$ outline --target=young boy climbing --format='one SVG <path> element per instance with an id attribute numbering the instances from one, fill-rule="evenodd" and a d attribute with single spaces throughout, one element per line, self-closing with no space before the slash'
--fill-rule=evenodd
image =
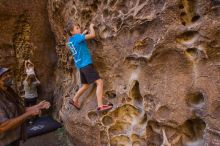
<path id="1" fill-rule="evenodd" d="M 103 111 L 108 110 L 112 108 L 112 105 L 104 105 L 103 102 L 103 81 L 100 77 L 98 73 L 93 65 L 92 58 L 89 49 L 87 45 L 86 40 L 92 39 L 96 36 L 94 28 L 94 24 L 90 24 L 89 30 L 91 31 L 87 34 L 81 33 L 81 29 L 79 24 L 72 22 L 74 21 L 69 21 L 66 28 L 66 31 L 70 37 L 69 38 L 67 44 L 73 56 L 76 68 L 79 69 L 82 86 L 77 92 L 73 98 L 70 102 L 71 105 L 75 106 L 78 110 L 80 109 L 79 98 L 88 88 L 89 84 L 96 83 L 97 86 L 96 93 L 98 105 L 97 111 Z"/>

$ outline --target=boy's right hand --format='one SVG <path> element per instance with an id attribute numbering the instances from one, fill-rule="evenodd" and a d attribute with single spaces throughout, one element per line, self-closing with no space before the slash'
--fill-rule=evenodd
<path id="1" fill-rule="evenodd" d="M 96 37 L 94 28 L 94 24 L 92 22 L 90 25 L 90 30 L 89 34 L 85 35 L 85 39 L 87 40 L 92 39 Z"/>
<path id="2" fill-rule="evenodd" d="M 90 28 L 93 28 L 94 26 L 94 24 L 92 22 L 90 25 Z"/>

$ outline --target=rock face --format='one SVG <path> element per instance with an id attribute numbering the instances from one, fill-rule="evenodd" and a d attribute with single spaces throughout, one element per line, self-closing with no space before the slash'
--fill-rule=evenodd
<path id="1" fill-rule="evenodd" d="M 24 64 L 24 60 L 29 58 L 35 65 L 35 70 L 37 75 L 41 82 L 41 87 L 39 91 L 40 95 L 40 98 L 44 98 L 48 99 L 53 96 L 53 88 L 54 76 L 53 71 L 56 66 L 57 56 L 55 50 L 55 40 L 52 32 L 50 28 L 50 24 L 48 19 L 47 8 L 47 1 L 35 0 L 30 1 L 28 0 L 0 0 L 0 20 L 1 33 L 0 42 L 0 66 L 8 67 L 12 68 L 13 72 L 14 72 L 18 91 L 19 91 L 20 95 L 24 95 L 22 84 L 22 82 L 25 78 Z"/>
<path id="2" fill-rule="evenodd" d="M 49 18 L 57 43 L 56 50 L 59 57 L 58 62 L 57 81 L 60 83 L 56 91 L 57 97 L 64 96 L 61 107 L 60 114 L 65 126 L 71 137 L 73 144 L 81 146 L 96 146 L 100 145 L 105 146 L 109 145 L 140 146 L 146 146 L 173 145 L 177 146 L 186 145 L 190 146 L 195 145 L 201 146 L 202 145 L 220 145 L 220 118 L 220 99 L 219 94 L 220 88 L 219 79 L 220 65 L 220 2 L 217 0 L 174 0 L 170 1 L 160 0 L 87 0 L 49 0 L 48 4 Z M 88 42 L 93 56 L 95 66 L 105 82 L 105 98 L 114 104 L 114 108 L 110 111 L 106 113 L 96 113 L 96 106 L 95 85 L 81 97 L 82 109 L 78 111 L 67 103 L 80 86 L 79 76 L 76 70 L 67 60 L 69 52 L 65 44 L 67 37 L 63 32 L 65 24 L 70 18 L 75 20 L 81 25 L 82 29 L 88 28 L 90 22 L 95 23 L 96 28 L 97 38 Z M 62 101 L 59 97 L 56 101 Z M 66 93 L 70 92 L 70 96 Z"/>

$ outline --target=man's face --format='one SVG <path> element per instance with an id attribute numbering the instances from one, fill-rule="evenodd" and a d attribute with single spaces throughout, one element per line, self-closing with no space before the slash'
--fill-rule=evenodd
<path id="1" fill-rule="evenodd" d="M 10 86 L 12 82 L 10 81 L 12 81 L 11 74 L 10 72 L 7 72 L 3 74 L 0 78 L 0 84 L 3 86 Z"/>
<path id="2" fill-rule="evenodd" d="M 74 25 L 73 28 L 74 29 L 70 32 L 73 34 L 80 34 L 81 33 L 81 29 L 79 25 Z"/>

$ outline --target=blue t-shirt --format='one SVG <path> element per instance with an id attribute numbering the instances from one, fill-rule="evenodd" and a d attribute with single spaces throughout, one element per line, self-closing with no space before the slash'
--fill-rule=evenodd
<path id="1" fill-rule="evenodd" d="M 74 61 L 77 68 L 79 69 L 86 66 L 90 64 L 92 64 L 92 58 L 86 42 L 85 39 L 85 35 L 81 34 L 76 34 L 70 37 L 68 42 L 67 44 L 71 51 L 73 56 L 74 56 Z"/>

